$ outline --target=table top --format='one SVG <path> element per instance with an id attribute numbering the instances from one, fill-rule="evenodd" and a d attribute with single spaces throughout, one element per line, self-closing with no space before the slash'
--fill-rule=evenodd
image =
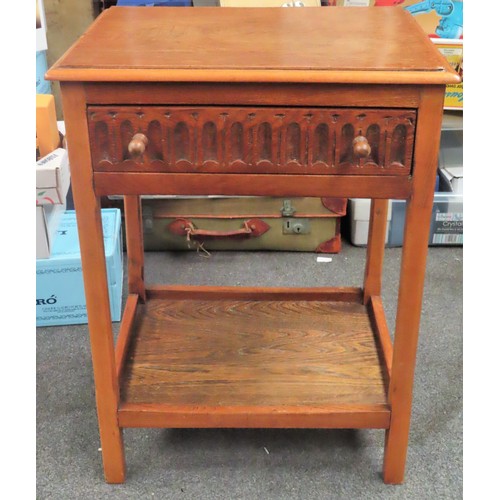
<path id="1" fill-rule="evenodd" d="M 190 81 L 380 83 L 440 84 L 458 82 L 459 78 L 410 14 L 400 7 L 382 8 L 223 8 L 113 7 L 104 11 L 87 31 L 54 65 L 47 73 L 47 79 L 65 81 Z"/>

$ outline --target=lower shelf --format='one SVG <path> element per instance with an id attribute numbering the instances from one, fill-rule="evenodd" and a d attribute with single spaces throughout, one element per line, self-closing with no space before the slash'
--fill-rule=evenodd
<path id="1" fill-rule="evenodd" d="M 166 288 L 162 291 L 149 292 L 145 303 L 136 305 L 134 318 L 130 323 L 130 338 L 123 362 L 119 422 L 122 427 L 358 427 L 388 428 L 390 411 L 386 395 L 387 377 L 369 309 L 361 303 L 359 292 L 331 294 L 332 300 L 325 300 L 325 293 L 282 291 L 274 294 L 257 289 L 212 289 L 201 294 L 199 287 L 179 293 Z"/>

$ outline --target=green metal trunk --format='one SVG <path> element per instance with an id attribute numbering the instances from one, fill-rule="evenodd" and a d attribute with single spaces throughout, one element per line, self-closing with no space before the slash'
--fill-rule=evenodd
<path id="1" fill-rule="evenodd" d="M 224 197 L 142 197 L 142 204 L 144 247 L 145 251 L 180 250 L 232 250 L 243 251 L 262 250 L 285 251 L 304 251 L 324 253 L 337 253 L 341 251 L 340 219 L 346 213 L 346 199 L 333 198 Z"/>

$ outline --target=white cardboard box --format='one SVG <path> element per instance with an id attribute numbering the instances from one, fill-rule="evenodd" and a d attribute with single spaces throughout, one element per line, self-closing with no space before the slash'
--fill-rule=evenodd
<path id="1" fill-rule="evenodd" d="M 443 180 L 449 189 L 451 191 L 456 194 L 463 194 L 463 166 L 458 166 L 454 167 L 449 167 L 441 168 L 440 171 Z"/>
<path id="2" fill-rule="evenodd" d="M 348 213 L 350 230 L 351 241 L 353 245 L 362 246 L 367 245 L 371 203 L 371 199 L 349 199 L 347 213 Z M 388 239 L 389 229 L 392 212 L 391 201 L 389 201 L 387 220 L 386 238 L 385 242 L 387 243 Z"/>
<path id="3" fill-rule="evenodd" d="M 66 209 L 66 200 L 63 204 L 51 205 L 44 205 L 36 206 L 36 259 L 42 259 L 49 258 L 53 239 L 54 239 L 56 233 L 63 214 Z"/>
<path id="4" fill-rule="evenodd" d="M 463 129 L 455 130 L 443 130 L 441 137 L 439 160 L 439 171 L 441 178 L 444 183 L 444 187 L 441 191 L 451 191 L 456 194 L 463 194 Z"/>
<path id="5" fill-rule="evenodd" d="M 36 0 L 36 51 L 47 50 L 48 46 L 47 44 L 46 27 L 46 20 L 44 8 L 43 0 Z"/>
<path id="6" fill-rule="evenodd" d="M 59 148 L 36 162 L 36 205 L 46 205 L 61 204 L 65 203 L 70 183 L 70 174 L 67 151 L 63 148 Z"/>

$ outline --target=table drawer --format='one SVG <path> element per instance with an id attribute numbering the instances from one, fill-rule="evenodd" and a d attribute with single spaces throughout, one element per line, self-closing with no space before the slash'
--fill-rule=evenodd
<path id="1" fill-rule="evenodd" d="M 90 106 L 87 111 L 92 158 L 94 170 L 104 172 L 256 173 L 290 174 L 409 175 L 411 168 L 417 111 L 405 109 L 305 108 L 174 106 Z"/>

